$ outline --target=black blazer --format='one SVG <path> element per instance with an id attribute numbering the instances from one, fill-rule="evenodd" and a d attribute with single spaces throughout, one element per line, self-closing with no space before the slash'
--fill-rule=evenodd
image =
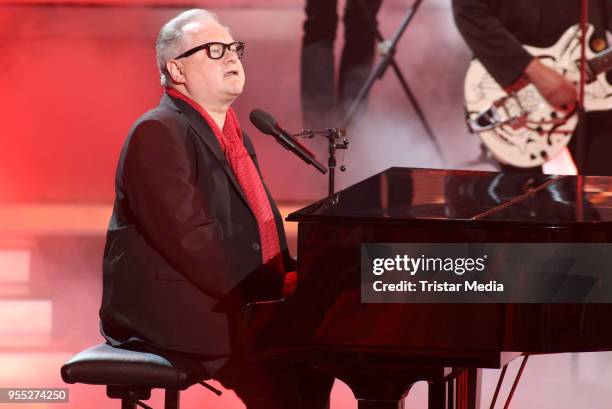
<path id="1" fill-rule="evenodd" d="M 254 217 L 213 132 L 197 111 L 183 101 L 164 95 L 159 106 L 143 115 L 131 129 L 121 152 L 116 174 L 116 199 L 107 235 L 103 261 L 103 292 L 100 313 L 102 334 L 113 346 L 139 340 L 154 348 L 208 355 L 226 355 L 231 353 L 230 326 L 228 322 L 245 303 L 255 300 L 281 298 L 283 274 L 263 267 L 258 227 Z M 273 200 L 266 189 L 276 220 L 285 266 L 293 268 L 287 249 L 281 217 Z M 244 145 L 258 167 L 254 149 L 248 136 L 244 133 Z"/>

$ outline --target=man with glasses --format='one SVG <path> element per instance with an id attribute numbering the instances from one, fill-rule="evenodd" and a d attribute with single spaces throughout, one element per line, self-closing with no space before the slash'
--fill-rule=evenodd
<path id="1" fill-rule="evenodd" d="M 289 257 L 280 215 L 260 175 L 252 142 L 241 129 L 231 105 L 243 90 L 245 76 L 241 60 L 246 44 L 234 40 L 228 29 L 220 24 L 214 14 L 195 8 L 180 14 L 162 27 L 156 43 L 157 60 L 164 92 L 159 106 L 144 114 L 131 129 L 120 156 L 116 178 L 116 200 L 108 231 L 103 263 L 104 277 L 102 306 L 100 311 L 102 335 L 114 346 L 151 350 L 205 377 L 212 377 L 236 392 L 249 408 L 327 408 L 332 380 L 306 369 L 278 367 L 254 362 L 241 354 L 236 336 L 242 308 L 250 301 L 278 299 L 292 291 L 286 272 L 294 269 L 294 261 Z"/>

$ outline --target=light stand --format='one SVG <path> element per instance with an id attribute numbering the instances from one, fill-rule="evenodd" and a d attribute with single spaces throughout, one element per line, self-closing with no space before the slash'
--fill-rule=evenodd
<path id="1" fill-rule="evenodd" d="M 367 96 L 376 79 L 382 79 L 388 67 L 391 66 L 397 77 L 405 93 L 412 105 L 416 114 L 421 122 L 426 133 L 432 142 L 438 154 L 444 163 L 444 157 L 433 131 L 428 122 L 419 104 L 409 86 L 395 59 L 397 45 L 423 0 L 416 0 L 412 6 L 405 15 L 400 26 L 395 33 L 391 40 L 386 40 L 379 31 L 376 20 L 362 0 L 346 0 L 349 1 L 356 1 L 366 17 L 371 30 L 375 33 L 379 43 L 379 49 L 382 58 L 378 62 L 373 68 L 354 101 L 352 103 L 343 120 L 343 127 L 347 128 L 352 121 L 359 108 Z"/>

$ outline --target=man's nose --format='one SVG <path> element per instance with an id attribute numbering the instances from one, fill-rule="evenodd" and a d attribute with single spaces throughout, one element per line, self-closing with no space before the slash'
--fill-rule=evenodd
<path id="1" fill-rule="evenodd" d="M 237 52 L 235 51 L 233 51 L 228 48 L 225 53 L 224 57 L 224 61 L 225 63 L 232 62 L 237 62 L 238 60 Z"/>

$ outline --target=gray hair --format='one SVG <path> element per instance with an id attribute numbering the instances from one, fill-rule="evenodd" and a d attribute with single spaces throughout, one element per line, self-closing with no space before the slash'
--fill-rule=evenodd
<path id="1" fill-rule="evenodd" d="M 180 14 L 169 21 L 161 28 L 156 43 L 156 55 L 157 63 L 160 74 L 160 82 L 163 87 L 168 87 L 171 82 L 171 77 L 167 69 L 166 64 L 168 61 L 176 57 L 179 51 L 180 43 L 184 35 L 183 28 L 188 24 L 199 21 L 212 21 L 218 23 L 220 22 L 215 14 L 203 9 L 190 9 Z"/>

